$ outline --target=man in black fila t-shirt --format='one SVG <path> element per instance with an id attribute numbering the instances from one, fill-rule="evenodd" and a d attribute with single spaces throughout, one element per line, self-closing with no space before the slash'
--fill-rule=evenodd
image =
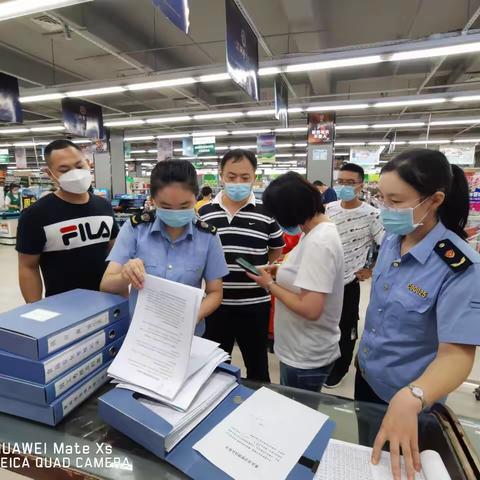
<path id="1" fill-rule="evenodd" d="M 52 181 L 60 188 L 55 192 L 47 195 L 22 212 L 18 225 L 16 250 L 19 254 L 19 277 L 22 294 L 27 304 L 42 299 L 43 289 L 40 269 L 45 283 L 45 295 L 49 296 L 78 288 L 98 290 L 106 265 L 105 261 L 118 233 L 118 227 L 114 218 L 112 208 L 106 200 L 90 193 L 91 180 L 90 167 L 83 154 L 75 144 L 67 140 L 56 140 L 47 146 L 44 153 L 48 168 L 47 172 Z"/>

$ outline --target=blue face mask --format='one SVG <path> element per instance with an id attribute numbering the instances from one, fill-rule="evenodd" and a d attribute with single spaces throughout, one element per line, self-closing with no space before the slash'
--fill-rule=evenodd
<path id="1" fill-rule="evenodd" d="M 189 223 L 193 221 L 196 215 L 194 208 L 189 209 L 175 210 L 169 209 L 157 208 L 156 213 L 157 217 L 167 225 L 173 228 L 178 228 L 186 226 Z"/>
<path id="2" fill-rule="evenodd" d="M 353 186 L 347 185 L 338 185 L 334 187 L 338 199 L 346 201 L 350 201 L 355 199 L 357 195 Z"/>
<path id="3" fill-rule="evenodd" d="M 236 202 L 241 201 L 246 199 L 250 196 L 252 187 L 251 183 L 225 183 L 224 190 L 226 194 L 231 200 Z"/>
<path id="4" fill-rule="evenodd" d="M 285 233 L 292 236 L 298 235 L 302 233 L 301 227 L 297 225 L 298 226 L 288 227 L 281 227 L 284 232 Z"/>
<path id="5" fill-rule="evenodd" d="M 386 232 L 402 236 L 410 234 L 417 228 L 423 224 L 422 222 L 427 215 L 428 211 L 418 224 L 414 224 L 414 210 L 419 206 L 423 204 L 427 199 L 425 199 L 415 207 L 403 208 L 399 208 L 381 207 L 380 220 L 384 227 Z"/>

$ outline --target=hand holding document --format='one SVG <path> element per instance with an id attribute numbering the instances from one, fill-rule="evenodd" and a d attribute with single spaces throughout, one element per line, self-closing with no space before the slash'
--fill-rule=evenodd
<path id="1" fill-rule="evenodd" d="M 390 454 L 387 452 L 383 452 L 378 466 L 371 463 L 372 449 L 367 447 L 348 443 L 336 440 L 330 440 L 329 444 L 322 458 L 320 465 L 314 478 L 316 480 L 392 480 Z M 437 452 L 427 450 L 420 454 L 422 466 L 422 471 L 416 474 L 415 480 L 452 480 L 440 456 Z M 407 480 L 404 462 L 402 458 L 402 480 Z"/>
<path id="2" fill-rule="evenodd" d="M 285 479 L 328 419 L 325 415 L 264 387 L 253 394 L 198 442 L 193 447 L 208 460 L 236 480 L 274 480 Z"/>
<path id="3" fill-rule="evenodd" d="M 109 375 L 121 381 L 138 385 L 171 399 L 177 394 L 184 382 L 187 372 L 194 329 L 203 295 L 203 290 L 147 275 L 144 288 L 139 292 L 137 303 L 129 331 L 120 351 L 109 369 Z"/>

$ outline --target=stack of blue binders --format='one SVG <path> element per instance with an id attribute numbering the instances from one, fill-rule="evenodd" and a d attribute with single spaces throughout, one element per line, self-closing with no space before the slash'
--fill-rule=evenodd
<path id="1" fill-rule="evenodd" d="M 87 290 L 78 289 L 47 298 L 38 302 L 20 307 L 0 315 L 0 412 L 18 416 L 50 425 L 55 425 L 99 388 L 108 381 L 107 374 L 108 367 L 121 346 L 130 322 L 128 300 L 120 296 Z"/>

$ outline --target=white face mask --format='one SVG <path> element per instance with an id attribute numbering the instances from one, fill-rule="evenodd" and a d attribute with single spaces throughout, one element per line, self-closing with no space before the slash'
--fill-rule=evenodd
<path id="1" fill-rule="evenodd" d="M 75 194 L 83 194 L 87 192 L 91 185 L 92 181 L 91 175 L 89 170 L 85 169 L 72 169 L 59 177 L 57 180 L 61 189 L 67 192 Z"/>

